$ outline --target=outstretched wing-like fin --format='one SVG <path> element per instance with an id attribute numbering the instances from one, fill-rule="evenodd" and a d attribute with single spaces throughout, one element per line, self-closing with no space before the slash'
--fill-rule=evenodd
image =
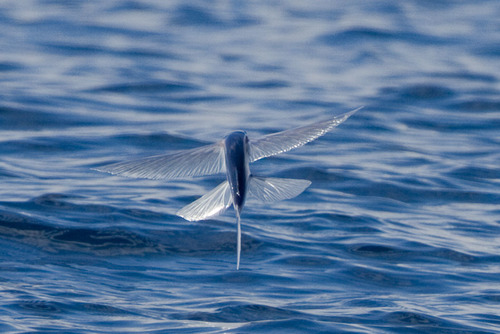
<path id="1" fill-rule="evenodd" d="M 267 135 L 250 142 L 250 162 L 255 161 L 270 156 L 285 152 L 304 145 L 318 138 L 343 122 L 362 107 L 356 109 L 329 119 L 301 127 Z"/>
<path id="2" fill-rule="evenodd" d="M 311 183 L 309 180 L 297 179 L 275 178 L 265 178 L 252 176 L 249 185 L 249 195 L 263 202 L 270 202 L 288 199 L 295 197 L 302 193 Z"/>
<path id="3" fill-rule="evenodd" d="M 99 171 L 136 178 L 159 179 L 172 179 L 196 176 L 209 175 L 224 172 L 225 170 L 224 145 L 222 141 L 214 144 L 200 147 L 171 154 L 154 156 L 136 160 L 115 163 L 96 168 Z"/>
<path id="4" fill-rule="evenodd" d="M 187 205 L 177 212 L 177 215 L 180 216 L 189 221 L 194 221 L 203 220 L 218 215 L 227 209 L 232 203 L 230 188 L 228 182 L 225 181 L 197 200 Z"/>

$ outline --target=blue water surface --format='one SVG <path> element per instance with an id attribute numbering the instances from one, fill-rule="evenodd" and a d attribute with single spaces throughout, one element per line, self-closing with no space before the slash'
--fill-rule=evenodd
<path id="1" fill-rule="evenodd" d="M 500 331 L 500 5 L 499 1 L 117 1 L 1 1 L 0 7 L 0 332 L 9 333 L 490 333 Z M 266 205 L 249 201 L 242 214 L 242 268 L 236 272 L 236 227 L 233 209 L 213 220 L 187 223 L 174 213 L 220 183 L 224 175 L 175 181 L 129 179 L 95 172 L 92 168 L 112 162 L 192 148 L 219 140 L 232 130 L 246 129 L 250 138 L 318 121 L 360 106 L 366 106 L 338 128 L 305 147 L 251 164 L 255 175 L 309 179 L 313 185 L 295 199 Z"/>

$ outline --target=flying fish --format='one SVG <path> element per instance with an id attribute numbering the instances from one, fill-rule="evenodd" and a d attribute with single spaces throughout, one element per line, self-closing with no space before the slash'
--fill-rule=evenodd
<path id="1" fill-rule="evenodd" d="M 213 144 L 169 154 L 153 156 L 131 161 L 119 162 L 99 167 L 95 170 L 128 177 L 152 179 L 175 179 L 225 173 L 226 180 L 200 198 L 179 210 L 176 214 L 189 221 L 197 221 L 210 218 L 222 213 L 232 205 L 235 211 L 237 227 L 237 270 L 240 265 L 241 241 L 241 229 L 240 216 L 247 197 L 252 197 L 264 202 L 269 202 L 293 198 L 300 194 L 312 183 L 308 180 L 266 177 L 255 176 L 251 173 L 249 164 L 260 159 L 279 154 L 304 145 L 318 138 L 343 122 L 361 108 L 358 108 L 349 112 L 318 122 L 308 125 L 263 136 L 254 140 L 250 139 L 245 131 L 235 131 L 227 135 L 224 139 Z"/>

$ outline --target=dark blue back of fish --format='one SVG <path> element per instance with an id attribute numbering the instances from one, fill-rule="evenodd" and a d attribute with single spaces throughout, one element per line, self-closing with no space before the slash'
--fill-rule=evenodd
<path id="1" fill-rule="evenodd" d="M 225 140 L 226 152 L 226 166 L 227 174 L 233 196 L 233 205 L 240 213 L 244 204 L 249 173 L 248 170 L 248 164 L 246 161 L 246 146 L 248 142 L 248 139 L 244 131 L 235 131 L 228 135 Z"/>

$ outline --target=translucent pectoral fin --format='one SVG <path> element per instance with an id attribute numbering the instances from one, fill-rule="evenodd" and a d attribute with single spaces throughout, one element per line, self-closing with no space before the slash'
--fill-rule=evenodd
<path id="1" fill-rule="evenodd" d="M 263 202 L 269 202 L 289 199 L 297 196 L 303 192 L 311 183 L 309 180 L 277 178 L 265 178 L 252 176 L 249 185 L 249 195 Z"/>
<path id="2" fill-rule="evenodd" d="M 266 157 L 276 155 L 304 145 L 318 138 L 343 122 L 361 108 L 356 109 L 351 111 L 334 117 L 329 119 L 301 127 L 267 135 L 252 141 L 250 141 L 250 162 L 252 162 Z"/>
<path id="3" fill-rule="evenodd" d="M 222 141 L 214 144 L 170 154 L 149 157 L 141 159 L 116 163 L 94 168 L 98 171 L 135 178 L 160 179 L 171 179 L 195 176 L 209 175 L 224 172 L 225 168 L 224 147 Z"/>
<path id="4" fill-rule="evenodd" d="M 184 207 L 176 213 L 180 216 L 189 221 L 196 221 L 206 219 L 221 213 L 229 207 L 232 203 L 230 188 L 228 182 L 225 181 L 197 200 Z"/>

